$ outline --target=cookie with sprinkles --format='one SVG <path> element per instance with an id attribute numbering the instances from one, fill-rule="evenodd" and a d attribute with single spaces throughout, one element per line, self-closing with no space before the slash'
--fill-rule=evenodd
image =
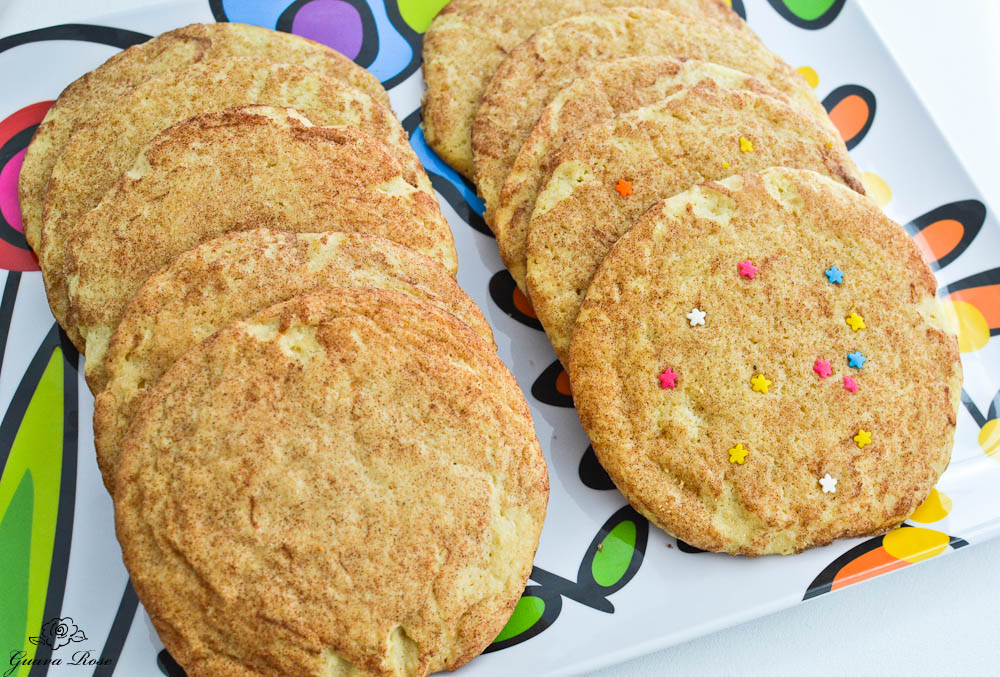
<path id="1" fill-rule="evenodd" d="M 485 221 L 491 224 L 505 182 L 522 148 L 548 105 L 560 91 L 601 64 L 618 59 L 637 56 L 669 56 L 706 61 L 741 70 L 769 84 L 836 133 L 824 109 L 805 80 L 765 46 L 745 23 L 718 21 L 707 16 L 636 6 L 593 11 L 572 16 L 540 28 L 529 38 L 509 51 L 484 90 L 470 130 L 475 183 L 485 205 Z M 450 98 L 458 98 L 450 88 L 443 93 Z M 423 107 L 427 121 L 428 103 Z"/>
<path id="2" fill-rule="evenodd" d="M 962 376 L 953 320 L 936 297 L 936 282 L 911 240 L 869 200 L 825 176 L 806 170 L 774 168 L 698 186 L 652 206 L 605 257 L 586 294 L 570 350 L 570 374 L 575 404 L 600 462 L 632 505 L 662 529 L 701 549 L 747 555 L 791 553 L 842 538 L 880 533 L 902 522 L 927 496 L 950 460 Z M 683 316 L 695 302 L 711 309 L 711 322 L 694 331 Z M 672 389 L 661 388 L 657 378 L 668 364 L 684 373 Z M 829 284 L 824 273 L 835 259 L 850 285 Z M 752 282 L 740 276 L 736 263 L 750 259 L 759 270 Z M 861 370 L 850 366 L 844 356 L 857 351 L 870 359 Z M 865 330 L 853 331 L 844 321 L 854 312 L 865 320 Z M 819 359 L 823 364 L 824 379 L 813 369 Z"/>
<path id="3" fill-rule="evenodd" d="M 656 55 L 624 58 L 602 63 L 558 93 L 544 111 L 519 151 L 501 190 L 492 225 L 501 255 L 516 282 L 525 290 L 525 249 L 529 223 L 535 200 L 553 166 L 559 148 L 576 133 L 621 114 L 655 103 L 680 90 L 706 80 L 712 81 L 722 89 L 747 89 L 789 102 L 786 95 L 763 81 L 746 73 L 711 62 L 668 56 Z"/>
<path id="4" fill-rule="evenodd" d="M 780 99 L 747 89 L 728 89 L 705 78 L 693 86 L 682 88 L 661 101 L 628 112 L 577 133 L 558 150 L 553 170 L 535 202 L 527 237 L 527 287 L 533 306 L 560 359 L 566 362 L 576 316 L 591 278 L 607 251 L 649 206 L 703 181 L 722 179 L 734 173 L 762 170 L 772 166 L 788 166 L 819 171 L 863 193 L 861 177 L 842 142 L 826 147 L 835 138 L 825 125 Z M 762 260 L 742 253 L 729 264 L 747 287 L 760 285 Z M 623 176 L 631 183 L 627 196 L 617 189 Z M 743 152 L 741 139 L 753 140 L 753 151 Z M 828 263 L 816 270 L 821 281 Z"/>

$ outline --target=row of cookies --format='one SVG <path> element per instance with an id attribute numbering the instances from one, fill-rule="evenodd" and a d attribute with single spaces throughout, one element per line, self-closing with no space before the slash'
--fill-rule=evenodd
<path id="1" fill-rule="evenodd" d="M 189 25 L 122 52 L 67 87 L 40 125 L 26 154 L 19 186 L 26 236 L 37 252 L 53 314 L 85 357 L 85 378 L 95 395 L 94 432 L 99 466 L 115 504 L 117 534 L 133 584 L 169 652 L 191 674 L 414 674 L 455 668 L 479 654 L 501 630 L 524 588 L 541 530 L 548 490 L 547 471 L 522 394 L 496 352 L 492 332 L 478 308 L 456 283 L 457 259 L 450 229 L 381 84 L 341 54 L 303 38 L 238 24 Z"/>
<path id="2" fill-rule="evenodd" d="M 908 238 L 867 199 L 861 177 L 836 130 L 805 80 L 776 55 L 723 3 L 710 0 L 530 3 L 534 11 L 477 0 L 453 0 L 431 26 L 425 41 L 425 132 L 435 151 L 476 183 L 503 260 L 531 304 L 569 375 L 575 401 L 598 458 L 630 502 L 657 525 L 701 548 L 743 554 L 790 553 L 840 537 L 876 533 L 902 521 L 928 493 L 949 459 L 961 372 L 950 324 L 935 300 L 933 278 Z M 863 373 L 841 373 L 843 392 L 816 391 L 833 373 L 835 349 L 851 371 L 863 366 L 846 355 L 879 356 Z M 849 322 L 863 306 L 886 319 L 859 338 Z M 882 419 L 886 399 L 897 388 L 907 395 L 895 398 L 894 419 Z M 847 272 L 847 281 L 829 282 L 827 270 Z M 868 448 L 874 418 L 879 419 L 878 441 Z M 461 58 L 474 64 L 463 70 L 453 67 Z M 826 490 L 841 479 L 840 496 Z"/>
<path id="3" fill-rule="evenodd" d="M 428 141 L 459 169 L 465 165 L 443 140 L 459 119 L 468 137 L 475 183 L 485 203 L 485 218 L 497 238 L 499 251 L 519 287 L 527 294 L 560 359 L 567 365 L 574 320 L 590 279 L 607 250 L 651 202 L 680 192 L 697 182 L 780 165 L 813 169 L 834 177 L 863 194 L 861 177 L 822 107 L 802 77 L 766 48 L 738 16 L 715 0 L 666 0 L 646 6 L 615 6 L 594 11 L 588 2 L 559 3 L 562 19 L 542 25 L 508 53 L 489 78 L 472 119 L 441 113 L 438 90 L 450 91 L 455 85 L 431 65 L 454 54 L 473 32 L 489 34 L 491 15 L 483 13 L 481 3 L 457 0 L 449 4 L 429 30 L 425 48 L 425 71 L 428 84 L 424 113 Z"/>

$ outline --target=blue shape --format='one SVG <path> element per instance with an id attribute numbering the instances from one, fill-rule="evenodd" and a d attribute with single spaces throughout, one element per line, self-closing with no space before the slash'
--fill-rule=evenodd
<path id="1" fill-rule="evenodd" d="M 843 278 L 843 273 L 840 269 L 835 266 L 831 266 L 825 273 L 830 283 L 842 284 Z"/>
<path id="2" fill-rule="evenodd" d="M 369 2 L 369 6 L 374 17 L 378 34 L 378 53 L 373 63 L 367 68 L 374 76 L 384 83 L 403 71 L 411 62 L 414 55 L 413 48 L 407 40 L 403 38 L 390 20 L 386 12 L 385 2 Z"/>
<path id="3" fill-rule="evenodd" d="M 861 352 L 857 351 L 848 354 L 848 363 L 849 367 L 852 367 L 860 370 L 863 366 L 867 359 Z"/>
<path id="4" fill-rule="evenodd" d="M 421 124 L 412 135 L 410 141 L 420 161 L 428 171 L 440 176 L 452 184 L 461 196 L 475 212 L 482 216 L 485 210 L 483 201 L 478 197 L 458 173 L 442 161 L 428 146 L 424 137 Z"/>
<path id="5" fill-rule="evenodd" d="M 243 0 L 237 1 L 225 0 L 221 3 L 227 20 L 231 22 L 250 24 L 274 29 L 280 15 L 292 3 L 286 0 Z"/>

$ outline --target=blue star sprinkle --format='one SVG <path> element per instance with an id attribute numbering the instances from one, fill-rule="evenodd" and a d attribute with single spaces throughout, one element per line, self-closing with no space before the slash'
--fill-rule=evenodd
<path id="1" fill-rule="evenodd" d="M 838 284 L 842 284 L 843 280 L 843 272 L 835 266 L 832 266 L 824 272 L 827 276 L 830 283 Z"/>
<path id="2" fill-rule="evenodd" d="M 849 367 L 852 367 L 860 370 L 867 359 L 860 351 L 856 351 L 848 354 L 848 363 Z"/>

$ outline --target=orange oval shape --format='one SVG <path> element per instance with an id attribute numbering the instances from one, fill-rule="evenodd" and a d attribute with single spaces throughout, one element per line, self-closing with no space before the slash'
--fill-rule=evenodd
<path id="1" fill-rule="evenodd" d="M 867 102 L 858 95 L 853 94 L 846 97 L 836 104 L 829 114 L 831 120 L 840 133 L 842 138 L 845 142 L 849 141 L 859 134 L 864 128 L 870 116 L 870 110 Z"/>
<path id="2" fill-rule="evenodd" d="M 990 331 L 1000 329 L 1000 284 L 986 286 L 974 287 L 953 292 L 949 297 L 951 301 L 963 301 L 973 306 L 982 314 Z"/>
<path id="3" fill-rule="evenodd" d="M 942 219 L 931 224 L 913 236 L 913 240 L 927 261 L 938 261 L 955 249 L 961 241 L 965 231 L 963 224 L 955 219 Z"/>
<path id="4" fill-rule="evenodd" d="M 555 385 L 558 392 L 567 396 L 572 396 L 570 380 L 567 373 L 563 368 L 557 377 Z"/>
<path id="5" fill-rule="evenodd" d="M 892 556 L 881 546 L 869 552 L 864 553 L 841 568 L 834 578 L 831 590 L 836 590 L 847 586 L 888 572 L 906 566 L 909 562 Z"/>
<path id="6" fill-rule="evenodd" d="M 512 293 L 512 301 L 515 308 L 526 316 L 532 319 L 537 319 L 537 316 L 530 301 L 520 288 L 515 286 L 515 287 Z"/>

